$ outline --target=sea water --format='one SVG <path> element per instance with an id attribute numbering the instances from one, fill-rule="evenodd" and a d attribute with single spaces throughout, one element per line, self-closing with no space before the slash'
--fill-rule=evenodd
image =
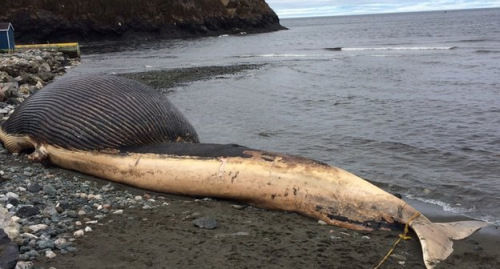
<path id="1" fill-rule="evenodd" d="M 228 35 L 195 39 L 132 43 L 128 45 L 93 44 L 93 50 L 86 50 L 81 65 L 70 73 L 120 73 L 197 66 L 248 64 L 264 64 L 258 69 L 179 86 L 168 96 L 196 127 L 202 142 L 223 143 L 236 143 L 256 148 L 305 156 L 346 169 L 388 190 L 410 198 L 437 205 L 446 210 L 500 225 L 500 9 L 474 10 L 293 19 L 281 20 L 289 30 L 255 35 Z"/>

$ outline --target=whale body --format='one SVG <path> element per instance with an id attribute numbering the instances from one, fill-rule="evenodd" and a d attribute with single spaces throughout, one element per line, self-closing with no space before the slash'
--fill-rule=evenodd
<path id="1" fill-rule="evenodd" d="M 76 78 L 62 79 L 43 89 L 26 100 L 0 128 L 0 140 L 10 152 L 15 153 L 30 149 L 35 151 L 29 156 L 34 160 L 44 160 L 64 168 L 154 191 L 197 196 L 207 196 L 238 200 L 265 208 L 293 211 L 324 221 L 329 224 L 352 229 L 367 231 L 407 224 L 413 229 L 419 238 L 426 267 L 430 268 L 448 257 L 453 251 L 453 240 L 465 238 L 487 224 L 480 221 L 466 221 L 443 223 L 434 223 L 404 201 L 351 173 L 339 168 L 306 158 L 252 149 L 234 144 L 223 145 L 198 143 L 198 137 L 192 126 L 168 100 L 147 86 L 124 78 L 108 76 L 86 76 Z"/>

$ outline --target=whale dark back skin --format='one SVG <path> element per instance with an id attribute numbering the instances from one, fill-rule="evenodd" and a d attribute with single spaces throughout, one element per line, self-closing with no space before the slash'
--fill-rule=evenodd
<path id="1" fill-rule="evenodd" d="M 198 135 L 192 126 L 174 105 L 168 101 L 166 97 L 148 86 L 132 80 L 117 76 L 101 75 L 93 75 L 65 78 L 61 79 L 51 84 L 30 97 L 18 107 L 8 120 L 2 126 L 3 130 L 11 134 L 27 135 L 36 141 L 70 149 L 91 150 L 97 150 L 147 144 L 170 142 L 188 142 L 199 143 Z"/>

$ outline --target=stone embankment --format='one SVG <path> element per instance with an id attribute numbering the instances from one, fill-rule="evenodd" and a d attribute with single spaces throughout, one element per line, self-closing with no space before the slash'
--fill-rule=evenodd
<path id="1" fill-rule="evenodd" d="M 41 89 L 57 76 L 65 73 L 67 69 L 77 64 L 80 60 L 69 58 L 60 52 L 36 50 L 30 50 L 11 54 L 0 54 L 0 122 L 6 119 L 13 111 L 15 107 L 21 103 L 30 95 Z"/>

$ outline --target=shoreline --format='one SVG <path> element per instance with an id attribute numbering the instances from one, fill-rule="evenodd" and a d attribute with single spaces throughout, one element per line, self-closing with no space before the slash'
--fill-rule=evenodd
<path id="1" fill-rule="evenodd" d="M 22 237 L 16 242 L 21 245 L 23 254 L 35 250 L 22 258 L 33 258 L 36 268 L 94 268 L 98 267 L 115 268 L 129 267 L 138 268 L 154 268 L 171 267 L 194 268 L 206 267 L 221 268 L 276 268 L 284 266 L 295 268 L 306 267 L 338 267 L 347 264 L 351 267 L 374 267 L 387 252 L 401 231 L 362 233 L 333 226 L 321 225 L 315 220 L 293 213 L 260 209 L 231 201 L 162 194 L 134 188 L 54 167 L 47 168 L 29 161 L 25 155 L 13 156 L 0 147 L 0 171 L 4 172 L 0 179 L 0 200 L 5 193 L 12 192 L 18 195 L 18 203 L 12 211 L 16 211 L 25 206 L 37 207 L 40 213 L 20 219 Z M 455 242 L 455 252 L 446 260 L 439 264 L 436 268 L 471 268 L 480 265 L 486 268 L 496 268 L 500 266 L 500 256 L 496 251 L 496 237 L 480 232 L 467 239 Z M 163 91 L 173 90 L 173 86 L 198 80 L 214 79 L 259 67 L 254 65 L 220 67 L 201 67 L 128 74 L 123 75 L 141 80 Z M 423 268 L 420 246 L 414 235 L 414 239 L 400 243 L 383 268 Z M 435 221 L 450 221 L 464 217 L 440 213 L 439 208 L 413 200 L 410 204 Z M 199 229 L 192 222 L 201 217 L 211 217 L 217 221 L 217 228 L 213 230 Z M 38 223 L 46 224 L 46 229 L 35 231 L 29 227 Z M 84 229 L 84 236 L 78 236 L 73 233 Z M 40 189 L 35 192 L 30 191 L 37 183 Z M 57 256 L 47 258 L 47 252 Z"/>

